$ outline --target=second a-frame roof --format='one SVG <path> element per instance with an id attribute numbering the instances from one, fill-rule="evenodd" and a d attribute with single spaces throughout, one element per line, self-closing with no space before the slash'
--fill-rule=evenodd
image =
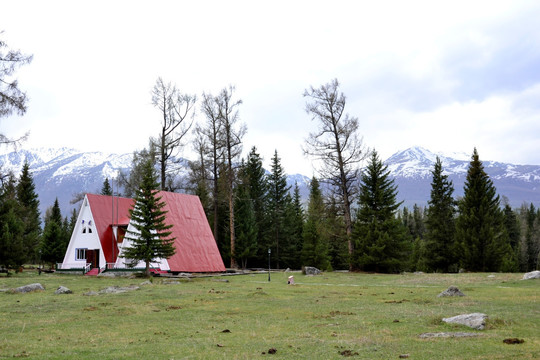
<path id="1" fill-rule="evenodd" d="M 166 220 L 166 224 L 172 224 L 172 236 L 176 238 L 174 245 L 176 249 L 176 254 L 167 260 L 171 271 L 186 272 L 222 272 L 226 270 L 202 206 L 199 197 L 191 195 L 160 191 L 158 194 L 166 204 L 163 210 L 167 211 Z"/>

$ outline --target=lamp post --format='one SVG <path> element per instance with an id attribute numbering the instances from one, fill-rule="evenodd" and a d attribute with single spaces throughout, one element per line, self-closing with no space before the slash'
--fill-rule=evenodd
<path id="1" fill-rule="evenodd" d="M 269 247 L 268 252 L 268 279 L 269 283 L 271 281 L 270 276 L 270 271 L 271 265 L 270 260 L 271 250 Z"/>

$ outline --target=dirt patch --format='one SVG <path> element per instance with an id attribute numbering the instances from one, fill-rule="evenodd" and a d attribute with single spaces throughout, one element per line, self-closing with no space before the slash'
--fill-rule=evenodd
<path id="1" fill-rule="evenodd" d="M 506 344 L 520 344 L 524 343 L 524 341 L 523 339 L 513 338 L 508 338 L 503 340 L 503 342 Z"/>
<path id="2" fill-rule="evenodd" d="M 359 355 L 359 353 L 358 352 L 354 352 L 351 350 L 345 350 L 341 351 L 338 351 L 339 354 L 345 357 L 347 357 Z"/>

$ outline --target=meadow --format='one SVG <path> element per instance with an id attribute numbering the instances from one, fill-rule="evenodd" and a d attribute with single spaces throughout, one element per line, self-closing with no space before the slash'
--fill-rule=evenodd
<path id="1" fill-rule="evenodd" d="M 153 278 L 151 284 L 140 285 L 145 279 L 90 277 L 76 275 L 40 274 L 30 271 L 8 277 L 0 275 L 0 290 L 40 282 L 46 290 L 23 294 L 6 291 L 0 292 L 0 358 L 61 359 L 382 359 L 540 359 L 540 280 L 521 280 L 522 274 L 413 274 L 391 275 L 354 273 L 329 273 L 310 277 L 294 272 L 296 285 L 287 285 L 288 272 L 273 272 L 269 283 L 267 274 L 255 274 L 184 279 L 172 285 L 162 278 Z M 473 330 L 464 326 L 444 323 L 441 318 L 481 311 L 489 316 L 485 330 Z M 477 337 L 420 339 L 419 334 L 435 332 L 477 332 Z M 141 285 L 139 290 L 116 294 L 82 295 L 90 291 L 98 292 L 108 286 Z M 467 296 L 440 298 L 436 296 L 451 285 L 457 286 Z M 53 292 L 61 285 L 73 290 L 73 294 L 57 295 Z M 524 343 L 508 345 L 502 341 L 508 338 L 523 339 Z"/>

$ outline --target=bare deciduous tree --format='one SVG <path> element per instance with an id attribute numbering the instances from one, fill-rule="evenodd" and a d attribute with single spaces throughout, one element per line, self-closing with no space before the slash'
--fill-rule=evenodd
<path id="1" fill-rule="evenodd" d="M 235 233 L 234 210 L 234 186 L 236 169 L 235 164 L 242 151 L 242 139 L 245 134 L 247 129 L 245 124 L 237 124 L 239 120 L 238 107 L 242 102 L 242 100 L 233 100 L 234 85 L 224 88 L 215 99 L 219 112 L 219 121 L 221 125 L 221 138 L 223 145 L 226 177 L 227 181 L 227 192 L 229 207 L 229 214 L 231 265 L 232 268 L 237 268 L 235 249 Z"/>
<path id="2" fill-rule="evenodd" d="M 357 192 L 357 181 L 360 164 L 366 157 L 368 152 L 363 143 L 362 138 L 358 136 L 358 119 L 345 113 L 346 97 L 339 89 L 339 81 L 335 79 L 328 83 L 316 88 L 311 87 L 302 94 L 310 100 L 306 104 L 306 111 L 318 125 L 317 131 L 309 134 L 304 149 L 304 154 L 320 161 L 319 176 L 322 181 L 328 183 L 338 197 L 343 214 L 348 245 L 349 255 L 353 254 L 353 245 L 351 237 L 352 229 L 351 202 Z"/>
<path id="3" fill-rule="evenodd" d="M 19 51 L 9 50 L 6 43 L 0 39 L 0 118 L 11 115 L 14 111 L 19 115 L 25 115 L 27 108 L 27 103 L 28 99 L 26 93 L 20 90 L 16 79 L 11 79 L 16 69 L 20 66 L 31 63 L 33 55 L 24 55 Z M 0 144 L 17 144 L 25 139 L 29 135 L 27 134 L 18 139 L 11 139 L 4 134 L 0 134 Z M 0 34 L 1 36 L 3 31 Z"/>
<path id="4" fill-rule="evenodd" d="M 220 139 L 221 127 L 221 123 L 219 120 L 219 111 L 215 97 L 209 94 L 203 93 L 202 98 L 201 110 L 206 118 L 206 122 L 204 126 L 197 127 L 196 131 L 206 143 L 206 151 L 205 156 L 210 170 L 209 179 L 212 183 L 211 189 L 212 195 L 213 227 L 214 237 L 217 243 L 218 231 L 218 221 L 219 177 L 219 168 L 222 161 L 223 149 L 222 143 Z"/>
<path id="5" fill-rule="evenodd" d="M 157 80 L 152 92 L 152 104 L 162 113 L 161 127 L 161 131 L 157 139 L 151 139 L 157 150 L 158 162 L 160 166 L 160 172 L 161 190 L 166 190 L 173 191 L 174 187 L 167 177 L 171 158 L 184 146 L 183 140 L 193 124 L 194 108 L 196 101 L 196 95 L 182 94 L 172 83 L 165 83 L 161 77 Z"/>

